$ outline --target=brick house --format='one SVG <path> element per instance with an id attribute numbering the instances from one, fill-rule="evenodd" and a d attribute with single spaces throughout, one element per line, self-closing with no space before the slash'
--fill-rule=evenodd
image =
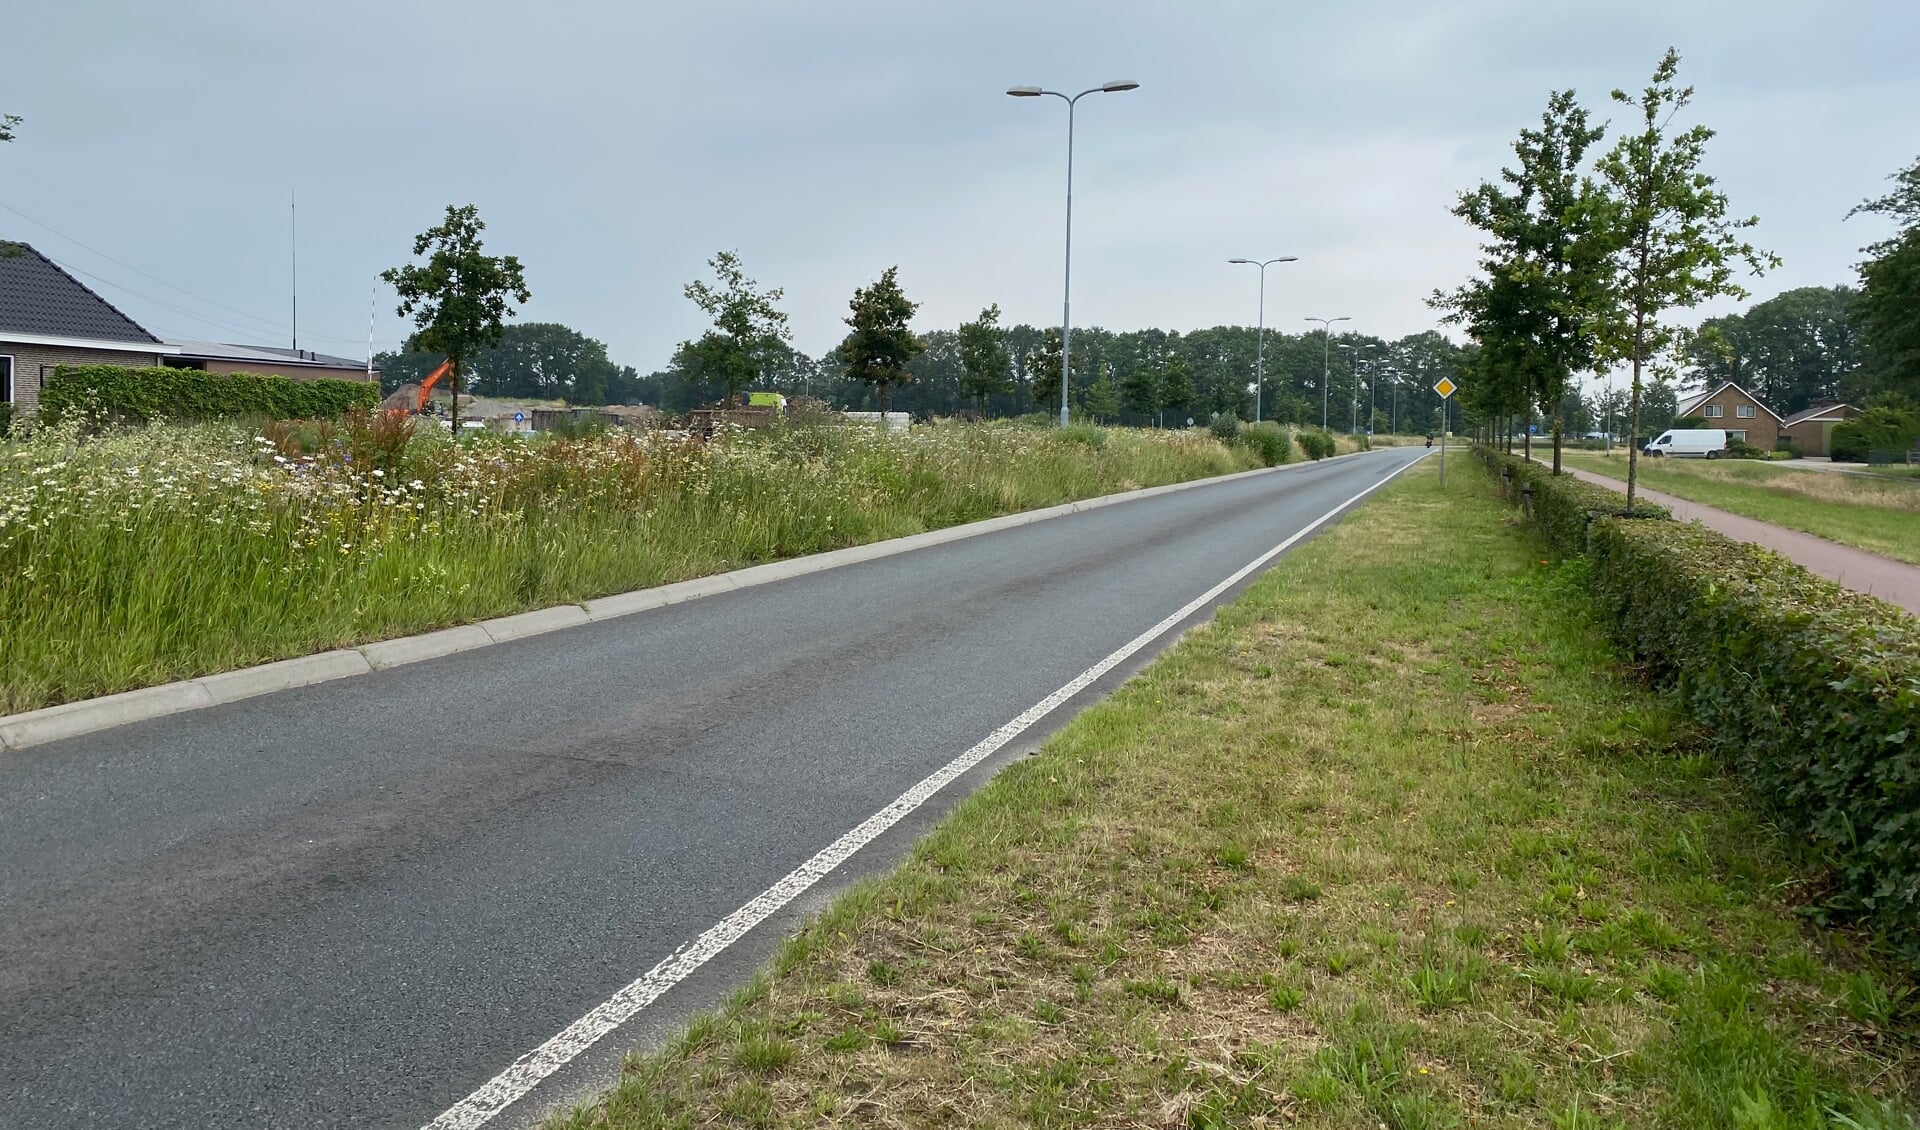
<path id="1" fill-rule="evenodd" d="M 1773 451 L 1785 421 L 1756 397 L 1730 380 L 1680 402 L 1675 417 L 1702 417 L 1706 427 L 1726 430 L 1729 440 L 1740 440 L 1766 451 Z"/>
<path id="2" fill-rule="evenodd" d="M 1784 436 L 1792 441 L 1803 456 L 1825 456 L 1829 454 L 1830 433 L 1834 425 L 1857 416 L 1860 410 L 1848 404 L 1826 401 L 1816 403 L 1786 418 L 1781 429 Z"/>
<path id="3" fill-rule="evenodd" d="M 108 364 L 130 366 L 155 366 L 180 350 L 164 343 L 46 257 L 24 243 L 0 242 L 0 402 L 12 403 L 17 414 L 30 414 L 36 409 L 43 382 L 57 365 Z"/>

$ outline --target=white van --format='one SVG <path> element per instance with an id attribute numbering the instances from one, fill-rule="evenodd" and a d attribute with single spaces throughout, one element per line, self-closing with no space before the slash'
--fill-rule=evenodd
<path id="1" fill-rule="evenodd" d="M 1643 447 L 1643 453 L 1651 457 L 1668 456 L 1718 458 L 1724 454 L 1727 444 L 1727 432 L 1721 429 L 1670 429 Z"/>

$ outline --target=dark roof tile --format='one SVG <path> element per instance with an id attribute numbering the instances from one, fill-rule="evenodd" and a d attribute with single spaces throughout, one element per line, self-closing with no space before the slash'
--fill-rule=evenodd
<path id="1" fill-rule="evenodd" d="M 9 333 L 145 345 L 161 344 L 157 338 L 28 244 L 0 242 L 0 338 Z"/>

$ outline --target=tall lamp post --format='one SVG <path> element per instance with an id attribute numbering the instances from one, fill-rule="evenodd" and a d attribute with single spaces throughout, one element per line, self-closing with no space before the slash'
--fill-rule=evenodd
<path id="1" fill-rule="evenodd" d="M 1068 392 L 1070 384 L 1070 307 L 1072 170 L 1074 108 L 1080 98 L 1092 93 L 1124 92 L 1138 88 L 1139 83 L 1131 80 L 1114 80 L 1071 96 L 1035 86 L 1016 86 L 1008 88 L 1006 94 L 1015 97 L 1055 96 L 1066 102 L 1069 109 L 1067 164 L 1065 265 L 1063 288 L 1062 355 L 1060 426 L 1069 426 Z"/>
<path id="2" fill-rule="evenodd" d="M 1356 379 L 1351 389 L 1350 420 L 1355 434 L 1359 434 L 1357 410 L 1357 393 L 1361 352 L 1381 347 L 1376 343 L 1364 343 L 1343 343 L 1343 349 L 1349 351 L 1349 360 L 1350 368 Z M 1371 400 L 1372 381 L 1369 380 L 1370 396 Z"/>
<path id="3" fill-rule="evenodd" d="M 1328 396 L 1330 377 L 1330 328 L 1332 323 L 1351 320 L 1347 315 L 1331 318 L 1307 317 L 1307 321 L 1320 323 L 1323 328 L 1323 409 L 1322 428 L 1323 432 L 1328 431 Z"/>
<path id="4" fill-rule="evenodd" d="M 1256 353 L 1256 399 L 1255 422 L 1262 420 L 1264 311 L 1264 272 L 1267 266 L 1277 263 L 1298 261 L 1296 256 L 1285 256 L 1263 261 L 1257 261 L 1245 258 L 1230 259 L 1228 263 L 1236 265 L 1256 265 L 1259 269 L 1259 305 Z"/>

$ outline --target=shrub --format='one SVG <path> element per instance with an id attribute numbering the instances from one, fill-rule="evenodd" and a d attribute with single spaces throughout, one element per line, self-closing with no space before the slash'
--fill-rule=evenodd
<path id="1" fill-rule="evenodd" d="M 98 413 L 112 420 L 141 423 L 157 418 L 184 420 L 227 419 L 250 415 L 281 419 L 339 417 L 353 408 L 372 409 L 382 400 L 377 384 L 333 379 L 298 381 L 286 377 L 251 374 L 217 374 L 166 367 L 131 368 L 107 365 L 57 366 L 41 391 L 39 415 L 53 421 L 70 412 Z"/>
<path id="2" fill-rule="evenodd" d="M 15 405 L 10 402 L 0 402 L 0 439 L 6 438 L 10 435 L 12 422 L 15 414 Z"/>
<path id="3" fill-rule="evenodd" d="M 1770 552 L 1687 523 L 1596 521 L 1590 539 L 1590 580 L 1621 641 L 1651 674 L 1673 684 L 1687 712 L 1706 726 L 1783 825 L 1819 850 L 1832 864 L 1836 888 L 1830 907 L 1870 918 L 1909 959 L 1920 959 L 1920 631 L 1902 610 L 1831 583 Z"/>
<path id="4" fill-rule="evenodd" d="M 1868 462 L 1872 451 L 1908 451 L 1920 437 L 1920 411 L 1896 406 L 1868 408 L 1855 418 L 1834 425 L 1830 436 L 1829 453 L 1835 462 Z"/>
<path id="5" fill-rule="evenodd" d="M 1775 458 L 1794 459 L 1802 458 L 1802 452 L 1791 438 L 1783 436 L 1777 439 L 1773 454 Z"/>
<path id="6" fill-rule="evenodd" d="M 1217 412 L 1210 417 L 1208 428 L 1214 436 L 1224 441 L 1232 441 L 1239 437 L 1241 423 L 1237 417 L 1231 413 Z"/>
<path id="7" fill-rule="evenodd" d="M 1759 447 L 1741 440 L 1730 438 L 1725 449 L 1725 453 L 1728 457 L 1746 459 L 1763 459 L 1767 458 L 1768 453 Z"/>
<path id="8" fill-rule="evenodd" d="M 1311 430 L 1301 430 L 1295 434 L 1296 441 L 1305 455 L 1314 460 L 1319 460 L 1335 455 L 1335 445 L 1332 437 L 1323 431 Z"/>
<path id="9" fill-rule="evenodd" d="M 1260 422 L 1248 426 L 1241 435 L 1242 442 L 1259 457 L 1264 466 L 1271 467 L 1283 464 L 1289 461 L 1291 447 L 1286 432 L 1278 425 L 1272 422 Z"/>
<path id="10" fill-rule="evenodd" d="M 1503 468 L 1508 473 L 1509 497 L 1517 503 L 1524 485 L 1533 486 L 1533 521 L 1552 548 L 1565 557 L 1587 553 L 1589 529 L 1597 519 L 1624 514 L 1625 497 L 1617 491 L 1567 475 L 1554 476 L 1549 467 L 1504 454 L 1490 447 L 1482 446 L 1473 449 L 1497 475 Z M 1635 517 L 1662 519 L 1670 516 L 1666 508 L 1636 499 Z"/>

